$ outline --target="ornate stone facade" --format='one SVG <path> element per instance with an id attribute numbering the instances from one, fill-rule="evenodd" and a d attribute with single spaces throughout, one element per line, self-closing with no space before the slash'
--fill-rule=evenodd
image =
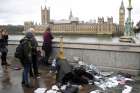
<path id="1" fill-rule="evenodd" d="M 36 24 L 32 24 L 31 26 L 31 22 L 25 22 L 24 27 L 25 25 L 25 29 L 23 30 L 27 30 L 30 26 L 31 27 L 35 28 L 36 32 L 40 33 L 44 32 L 46 27 L 49 26 L 51 27 L 53 33 L 70 34 L 107 34 L 111 35 L 120 31 L 125 31 L 123 30 L 124 28 L 124 21 L 125 17 L 124 19 L 125 14 L 124 11 L 125 13 L 123 2 L 122 2 L 119 12 L 119 25 L 114 23 L 113 21 L 113 17 L 107 18 L 107 21 L 104 20 L 104 17 L 100 18 L 99 17 L 97 22 L 83 22 L 78 20 L 78 18 L 74 17 L 73 18 L 72 11 L 70 11 L 70 13 L 69 20 L 52 21 L 50 21 L 50 9 L 47 9 L 46 6 L 43 10 L 41 6 L 41 18 L 42 24 L 40 25 Z M 123 9 L 123 13 L 122 11 Z"/>

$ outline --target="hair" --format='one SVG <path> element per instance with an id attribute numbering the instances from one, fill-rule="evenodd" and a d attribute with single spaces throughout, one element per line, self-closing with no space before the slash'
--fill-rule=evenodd
<path id="1" fill-rule="evenodd" d="M 29 28 L 28 31 L 30 32 L 34 32 L 36 30 L 33 28 Z"/>
<path id="2" fill-rule="evenodd" d="M 0 40 L 2 37 L 2 31 L 0 29 Z"/>
<path id="3" fill-rule="evenodd" d="M 47 26 L 46 31 L 51 31 L 51 29 L 52 28 L 48 27 Z"/>
<path id="4" fill-rule="evenodd" d="M 4 31 L 3 27 L 0 31 L 3 32 Z"/>

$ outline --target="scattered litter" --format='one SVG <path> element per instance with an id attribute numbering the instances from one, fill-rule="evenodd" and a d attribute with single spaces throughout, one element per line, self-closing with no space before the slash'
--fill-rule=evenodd
<path id="1" fill-rule="evenodd" d="M 49 90 L 45 93 L 59 93 L 55 90 Z"/>
<path id="2" fill-rule="evenodd" d="M 100 93 L 102 91 L 98 90 L 94 90 L 94 91 L 89 92 L 91 93 Z"/>
<path id="3" fill-rule="evenodd" d="M 100 72 L 100 74 L 106 77 L 111 75 L 115 72 Z"/>
<path id="4" fill-rule="evenodd" d="M 67 86 L 66 85 L 62 85 L 64 86 L 61 86 L 61 90 L 65 90 Z"/>
<path id="5" fill-rule="evenodd" d="M 89 92 L 92 93 L 104 93 L 104 91 L 108 91 L 118 87 L 120 86 L 118 85 L 122 86 L 121 90 L 123 87 L 124 85 L 125 89 L 121 92 L 124 93 L 130 93 L 132 89 L 133 88 L 127 85 L 126 84 L 127 81 L 133 81 L 135 80 L 131 79 L 132 75 L 123 73 L 117 74 L 113 72 L 105 72 L 105 71 L 103 72 L 98 69 L 95 65 L 91 64 L 90 65 L 85 63 L 82 61 L 81 61 L 79 57 L 75 57 L 72 59 L 75 59 L 73 60 L 79 64 L 74 64 L 73 66 L 73 70 L 77 68 L 81 68 L 81 69 L 89 74 L 94 77 L 93 79 L 89 79 L 87 84 L 91 84 L 89 85 L 95 84 L 98 88 L 99 89 Z M 66 85 L 60 86 L 60 89 L 55 85 L 51 87 L 53 88 L 49 90 L 45 93 L 58 93 L 59 90 L 60 92 L 60 90 L 64 92 L 65 93 L 65 90 L 66 92 L 68 88 L 69 90 L 68 85 Z M 80 89 L 80 87 L 76 86 L 76 88 Z M 73 84 L 69 84 L 72 86 L 73 86 Z M 74 89 L 74 87 L 71 88 Z"/>
<path id="6" fill-rule="evenodd" d="M 121 92 L 124 93 L 130 93 L 132 91 L 132 87 L 127 85 L 123 86 L 126 88 Z"/>
<path id="7" fill-rule="evenodd" d="M 36 93 L 46 93 L 44 92 L 48 89 L 46 88 L 38 88 L 33 92 Z"/>
<path id="8" fill-rule="evenodd" d="M 81 66 L 85 65 L 86 64 L 82 61 L 80 61 L 77 63 Z"/>
<path id="9" fill-rule="evenodd" d="M 10 67 L 12 68 L 10 69 L 17 70 L 23 69 L 18 65 L 14 65 Z"/>
<path id="10" fill-rule="evenodd" d="M 80 61 L 80 57 L 73 57 L 73 60 L 77 62 Z"/>
<path id="11" fill-rule="evenodd" d="M 129 78 L 125 78 L 126 81 L 135 81 L 133 79 Z"/>
<path id="12" fill-rule="evenodd" d="M 58 86 L 54 85 L 52 86 L 52 90 L 57 90 L 55 91 L 59 90 Z"/>

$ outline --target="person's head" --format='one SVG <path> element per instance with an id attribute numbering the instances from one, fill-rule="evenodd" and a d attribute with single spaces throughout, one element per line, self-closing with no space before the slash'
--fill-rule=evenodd
<path id="1" fill-rule="evenodd" d="M 25 33 L 30 32 L 34 35 L 35 35 L 35 29 L 34 28 L 30 28 L 26 31 L 27 32 Z"/>
<path id="2" fill-rule="evenodd" d="M 25 37 L 29 39 L 33 38 L 34 36 L 32 32 L 26 32 Z"/>
<path id="3" fill-rule="evenodd" d="M 0 31 L 3 32 L 4 31 L 3 27 Z"/>
<path id="4" fill-rule="evenodd" d="M 6 34 L 6 30 L 4 28 L 2 31 L 2 35 L 5 35 Z"/>
<path id="5" fill-rule="evenodd" d="M 35 33 L 35 29 L 33 28 L 29 28 L 28 31 L 33 33 L 34 31 Z"/>
<path id="6" fill-rule="evenodd" d="M 51 30 L 50 26 L 49 28 L 48 26 L 46 29 L 46 32 L 50 32 Z"/>

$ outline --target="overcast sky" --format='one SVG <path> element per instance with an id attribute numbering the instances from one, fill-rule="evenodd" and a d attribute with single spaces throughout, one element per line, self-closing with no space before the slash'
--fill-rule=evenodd
<path id="1" fill-rule="evenodd" d="M 40 16 L 41 5 L 44 6 L 50 7 L 51 12 L 50 10 L 51 19 L 55 20 L 68 19 L 69 14 L 70 10 L 71 9 L 73 13 L 74 17 L 78 17 L 80 21 L 81 20 L 88 21 L 92 19 L 93 20 L 98 19 L 98 17 L 102 17 L 102 16 L 106 18 L 107 17 L 111 17 L 111 15 L 114 19 L 114 23 L 118 23 L 119 15 L 119 9 L 122 0 L 0 0 L 0 25 L 5 24 L 13 24 L 15 25 L 24 24 L 24 21 L 34 21 L 39 23 L 41 20 Z M 136 24 L 140 19 L 140 0 L 132 0 L 132 8 L 133 6 L 132 14 L 132 18 Z M 128 6 L 128 0 L 123 0 L 125 8 L 129 7 Z M 127 9 L 126 11 L 126 17 L 128 16 Z"/>

